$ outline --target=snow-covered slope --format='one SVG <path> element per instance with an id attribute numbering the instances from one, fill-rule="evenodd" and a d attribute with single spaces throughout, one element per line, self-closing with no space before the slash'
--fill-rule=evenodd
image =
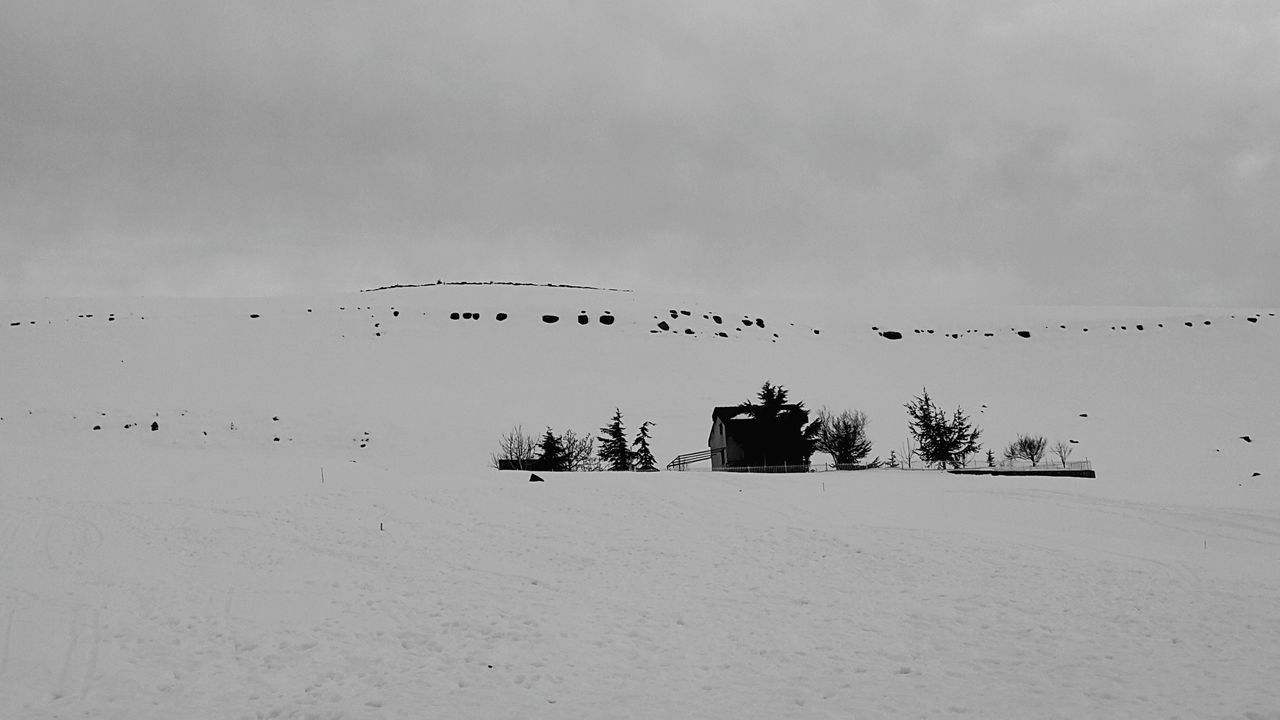
<path id="1" fill-rule="evenodd" d="M 47 300 L 0 307 L 0 717 L 605 717 L 1094 716 L 1273 717 L 1280 713 L 1280 634 L 1274 600 L 1280 587 L 1279 320 L 1270 309 L 1032 308 L 809 308 L 786 303 L 561 288 L 445 285 L 323 297 L 252 300 Z M 811 406 L 867 411 L 877 455 L 899 450 L 906 436 L 904 404 L 925 385 L 941 404 L 969 409 L 996 450 L 1022 431 L 1075 442 L 1075 459 L 1092 459 L 1098 479 L 963 478 L 891 471 L 766 477 L 695 473 L 569 475 L 540 484 L 486 468 L 498 436 L 514 425 L 595 433 L 619 407 L 631 428 L 652 419 L 658 460 L 705 447 L 711 407 L 746 400 L 768 379 Z"/>

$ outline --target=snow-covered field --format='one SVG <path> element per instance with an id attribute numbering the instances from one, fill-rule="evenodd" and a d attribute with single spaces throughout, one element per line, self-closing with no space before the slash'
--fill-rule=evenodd
<path id="1" fill-rule="evenodd" d="M 472 718 L 1085 717 L 1280 718 L 1280 381 L 1280 320 L 1268 309 L 1035 308 L 819 309 L 767 302 L 490 285 L 428 287 L 326 297 L 258 300 L 49 300 L 0 305 L 0 718 Z M 781 476 L 691 473 L 550 475 L 544 484 L 486 468 L 498 436 L 513 425 L 595 433 L 619 406 L 631 430 L 652 419 L 659 461 L 705 447 L 711 407 L 747 400 L 767 378 L 810 406 L 866 410 L 877 455 L 900 449 L 906 435 L 904 404 L 924 386 L 944 406 L 970 409 L 996 451 L 1021 431 L 1076 442 L 1074 459 L 1093 460 L 1098 479 L 982 478 L 887 470 Z"/>

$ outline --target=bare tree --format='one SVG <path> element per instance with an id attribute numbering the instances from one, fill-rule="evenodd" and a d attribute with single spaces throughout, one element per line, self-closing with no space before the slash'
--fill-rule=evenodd
<path id="1" fill-rule="evenodd" d="M 1044 456 L 1047 446 L 1047 440 L 1042 436 L 1020 435 L 1017 439 L 1008 445 L 1004 451 L 1005 459 L 1011 461 L 1019 459 L 1025 459 L 1031 462 L 1032 466 L 1037 466 Z"/>
<path id="2" fill-rule="evenodd" d="M 525 434 L 521 426 L 517 425 L 499 439 L 499 448 L 497 452 L 491 454 L 491 467 L 501 468 L 503 464 L 499 461 L 510 461 L 515 469 L 530 469 L 538 451 L 538 440 L 531 436 Z"/>
<path id="3" fill-rule="evenodd" d="M 589 434 L 580 436 L 571 430 L 567 430 L 560 438 L 561 443 L 565 450 L 568 460 L 568 471 L 596 471 L 601 469 L 601 463 L 595 452 L 594 444 L 595 438 Z"/>
<path id="4" fill-rule="evenodd" d="M 1064 470 L 1067 466 L 1067 461 L 1073 450 L 1073 448 L 1069 442 L 1059 441 L 1052 447 L 1052 452 L 1058 457 Z"/>

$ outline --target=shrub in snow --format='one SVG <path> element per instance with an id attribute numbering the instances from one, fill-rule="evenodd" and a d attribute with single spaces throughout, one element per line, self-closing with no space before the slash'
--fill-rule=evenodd
<path id="1" fill-rule="evenodd" d="M 823 408 L 818 414 L 818 428 L 815 440 L 815 449 L 830 454 L 837 466 L 852 466 L 858 464 L 870 454 L 872 446 L 865 431 L 869 421 L 864 412 L 856 410 L 852 411 L 846 410 L 836 415 Z"/>

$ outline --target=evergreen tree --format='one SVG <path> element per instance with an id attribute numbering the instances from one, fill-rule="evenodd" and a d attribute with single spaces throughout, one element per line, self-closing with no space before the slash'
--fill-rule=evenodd
<path id="1" fill-rule="evenodd" d="M 537 463 L 537 469 L 545 471 L 567 471 L 569 467 L 569 457 L 559 437 L 548 427 L 538 446 L 540 453 Z"/>
<path id="2" fill-rule="evenodd" d="M 649 447 L 650 436 L 649 428 L 653 423 L 646 421 L 641 426 L 633 443 L 634 452 L 632 454 L 634 470 L 644 472 L 657 471 L 656 461 Z"/>
<path id="3" fill-rule="evenodd" d="M 610 424 L 600 429 L 603 434 L 597 438 L 600 444 L 598 452 L 598 456 L 608 470 L 617 471 L 626 471 L 632 469 L 633 457 L 628 444 L 624 428 L 620 409 L 615 408 L 615 414 Z"/>
<path id="4" fill-rule="evenodd" d="M 897 458 L 896 454 L 896 450 L 891 450 L 889 458 L 886 464 L 888 468 L 897 468 L 901 466 Z"/>
<path id="5" fill-rule="evenodd" d="M 738 407 L 755 419 L 757 436 L 750 440 L 751 450 L 746 464 L 764 466 L 797 465 L 807 464 L 816 448 L 817 440 L 821 425 L 821 420 L 809 421 L 809 412 L 802 403 L 787 404 L 787 390 L 766 381 L 757 396 L 758 403 L 745 402 Z"/>
<path id="6" fill-rule="evenodd" d="M 981 429 L 973 427 L 969 419 L 958 406 L 952 417 L 936 406 L 925 388 L 921 395 L 905 406 L 910 417 L 909 430 L 918 445 L 914 453 L 923 461 L 940 469 L 962 467 L 969 456 L 979 451 L 978 440 L 981 434 Z"/>

